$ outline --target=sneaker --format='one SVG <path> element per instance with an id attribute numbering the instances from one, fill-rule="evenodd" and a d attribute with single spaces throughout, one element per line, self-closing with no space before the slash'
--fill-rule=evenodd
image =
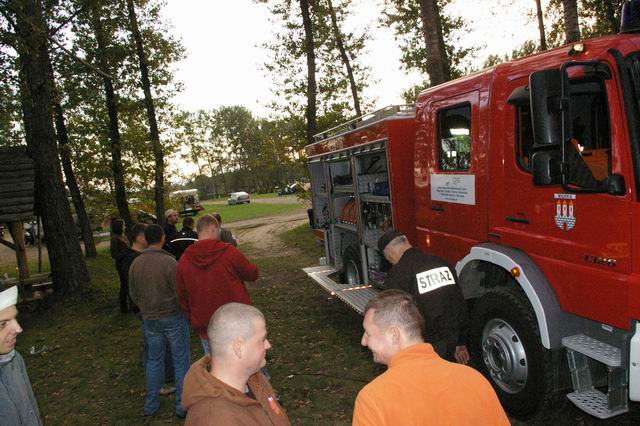
<path id="1" fill-rule="evenodd" d="M 176 389 L 176 388 L 172 386 L 168 386 L 164 385 L 160 390 L 160 392 L 159 392 L 161 396 L 167 396 L 172 394 L 175 393 Z"/>

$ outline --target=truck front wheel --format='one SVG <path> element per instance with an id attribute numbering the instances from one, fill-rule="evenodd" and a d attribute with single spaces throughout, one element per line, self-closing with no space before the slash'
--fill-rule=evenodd
<path id="1" fill-rule="evenodd" d="M 484 295 L 476 302 L 471 321 L 470 338 L 471 351 L 474 364 L 492 384 L 504 408 L 511 414 L 519 418 L 526 418 L 542 410 L 551 399 L 551 377 L 550 352 L 542 346 L 534 312 L 524 294 L 519 288 L 499 288 Z"/>

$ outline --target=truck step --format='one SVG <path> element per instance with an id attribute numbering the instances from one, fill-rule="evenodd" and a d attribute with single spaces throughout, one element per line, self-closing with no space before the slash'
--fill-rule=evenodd
<path id="1" fill-rule="evenodd" d="M 605 343 L 583 334 L 579 334 L 572 336 L 564 337 L 562 340 L 562 345 L 576 352 L 581 353 L 606 365 L 612 367 L 621 367 L 621 350 L 618 348 Z"/>
<path id="2" fill-rule="evenodd" d="M 561 342 L 566 349 L 568 363 L 571 374 L 574 392 L 567 395 L 568 399 L 585 412 L 600 419 L 606 419 L 623 413 L 628 412 L 628 371 L 621 364 L 621 349 L 583 334 L 576 335 L 564 337 Z M 608 388 L 606 394 L 596 389 L 593 382 L 589 358 L 605 365 L 607 369 L 608 381 Z"/>
<path id="3" fill-rule="evenodd" d="M 303 271 L 318 284 L 332 295 L 341 300 L 353 309 L 362 315 L 368 301 L 377 295 L 378 291 L 373 289 L 371 285 L 352 285 L 335 282 L 329 275 L 336 273 L 337 269 L 328 265 L 326 266 L 320 266 L 303 268 Z"/>
<path id="4" fill-rule="evenodd" d="M 600 419 L 606 419 L 628 412 L 628 406 L 618 408 L 612 410 L 608 408 L 608 400 L 607 395 L 595 389 L 591 390 L 585 391 L 576 391 L 567 395 L 567 398 L 583 411 L 591 415 Z"/>

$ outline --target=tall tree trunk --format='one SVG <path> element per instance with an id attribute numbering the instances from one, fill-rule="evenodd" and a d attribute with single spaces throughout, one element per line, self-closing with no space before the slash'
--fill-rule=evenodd
<path id="1" fill-rule="evenodd" d="M 437 0 L 420 0 L 419 3 L 424 36 L 427 52 L 427 70 L 430 80 L 430 85 L 433 86 L 443 83 L 451 79 L 449 62 L 446 53 L 443 35 L 439 8 Z"/>
<path id="2" fill-rule="evenodd" d="M 151 85 L 149 77 L 148 62 L 144 50 L 142 37 L 139 28 L 133 0 L 127 0 L 128 11 L 131 30 L 135 43 L 141 76 L 141 83 L 144 93 L 145 105 L 149 126 L 150 138 L 152 143 L 155 160 L 155 194 L 156 216 L 163 217 L 165 209 L 164 204 L 164 154 L 160 140 L 154 105 L 151 90 Z"/>
<path id="3" fill-rule="evenodd" d="M 362 115 L 357 88 L 350 60 L 347 54 L 344 44 L 342 34 L 338 25 L 336 15 L 332 4 L 332 0 L 327 0 L 332 24 L 333 31 L 342 61 L 346 69 L 354 104 L 354 108 L 357 117 Z"/>
<path id="4" fill-rule="evenodd" d="M 17 44 L 22 79 L 21 90 L 21 99 L 24 117 L 24 125 L 28 151 L 35 163 L 36 171 L 35 187 L 37 212 L 41 215 L 47 240 L 48 251 L 55 290 L 58 294 L 74 293 L 86 288 L 90 278 L 78 239 L 69 237 L 75 234 L 72 217 L 63 182 L 58 157 L 53 120 L 51 82 L 49 78 L 49 69 L 50 59 L 48 54 L 47 37 L 48 32 L 41 0 L 11 0 L 9 9 L 15 12 Z"/>
<path id="5" fill-rule="evenodd" d="M 536 0 L 536 9 L 538 25 L 539 30 L 540 42 L 540 50 L 543 51 L 548 49 L 547 44 L 544 23 L 543 16 L 543 12 L 541 2 L 541 0 Z"/>
<path id="6" fill-rule="evenodd" d="M 59 95 L 55 82 L 55 78 L 51 64 L 49 64 L 52 89 L 53 105 L 55 125 L 61 161 L 66 183 L 72 200 L 80 228 L 82 237 L 84 242 L 85 254 L 87 258 L 95 258 L 97 255 L 96 247 L 90 222 L 73 169 L 69 144 L 69 139 Z"/>
<path id="7" fill-rule="evenodd" d="M 577 0 L 562 0 L 564 21 L 565 37 L 565 43 L 571 43 L 580 40 L 580 33 L 578 17 Z"/>
<path id="8" fill-rule="evenodd" d="M 603 5 L 605 9 L 605 15 L 611 29 L 611 34 L 616 34 L 620 32 L 620 24 L 619 20 L 615 16 L 615 11 L 611 1 L 609 0 L 602 0 Z"/>
<path id="9" fill-rule="evenodd" d="M 220 177 L 221 175 L 224 190 L 224 194 L 226 194 L 229 192 L 228 189 L 227 183 L 224 171 L 221 163 L 218 164 L 219 171 Z"/>
<path id="10" fill-rule="evenodd" d="M 112 167 L 112 171 L 114 179 L 115 195 L 116 204 L 120 218 L 124 220 L 127 227 L 131 226 L 132 220 L 129 211 L 127 200 L 124 178 L 124 169 L 122 164 L 121 143 L 116 95 L 111 79 L 102 75 L 109 121 L 108 126 L 108 132 L 111 145 Z M 104 74 L 109 75 L 110 71 L 107 48 L 107 44 L 106 35 L 100 17 L 100 1 L 95 1 L 91 10 L 92 16 L 92 24 L 95 35 L 98 48 L 97 57 L 100 69 Z"/>
<path id="11" fill-rule="evenodd" d="M 317 110 L 316 107 L 317 87 L 316 80 L 316 68 L 313 32 L 313 28 L 308 0 L 300 0 L 300 4 L 303 20 L 303 24 L 305 35 L 305 47 L 307 63 L 307 106 L 306 110 L 307 126 L 307 130 L 306 135 L 308 144 L 313 143 L 313 138 L 316 133 L 317 126 L 316 121 Z"/>

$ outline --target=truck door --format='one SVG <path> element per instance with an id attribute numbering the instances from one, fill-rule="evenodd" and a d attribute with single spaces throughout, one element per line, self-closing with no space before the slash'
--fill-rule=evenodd
<path id="1" fill-rule="evenodd" d="M 496 113 L 492 121 L 495 130 L 489 154 L 494 173 L 490 172 L 492 180 L 490 227 L 489 238 L 493 242 L 522 249 L 534 259 L 554 288 L 562 308 L 572 313 L 622 327 L 626 327 L 626 279 L 631 267 L 631 217 L 630 192 L 623 196 L 615 196 L 604 193 L 585 194 L 566 191 L 559 185 L 537 187 L 533 185 L 530 162 L 533 139 L 530 104 L 522 99 L 508 105 L 505 98 L 528 85 L 528 77 L 506 81 L 504 96 L 496 96 L 492 108 Z M 582 75 L 571 79 L 571 119 L 573 140 L 567 144 L 571 173 L 570 185 L 576 188 L 595 188 L 613 173 L 623 175 L 628 187 L 634 183 L 629 161 L 629 148 L 620 119 L 621 113 L 615 80 L 610 77 Z"/>
<path id="2" fill-rule="evenodd" d="M 442 256 L 453 265 L 466 254 L 471 246 L 484 238 L 487 224 L 484 155 L 480 142 L 479 117 L 479 91 L 474 91 L 432 103 L 426 107 L 427 115 L 422 117 L 427 122 L 422 127 L 426 133 L 418 136 L 416 151 L 416 167 L 418 198 L 417 230 L 419 244 L 429 251 Z M 427 185 L 418 185 L 422 180 Z"/>

